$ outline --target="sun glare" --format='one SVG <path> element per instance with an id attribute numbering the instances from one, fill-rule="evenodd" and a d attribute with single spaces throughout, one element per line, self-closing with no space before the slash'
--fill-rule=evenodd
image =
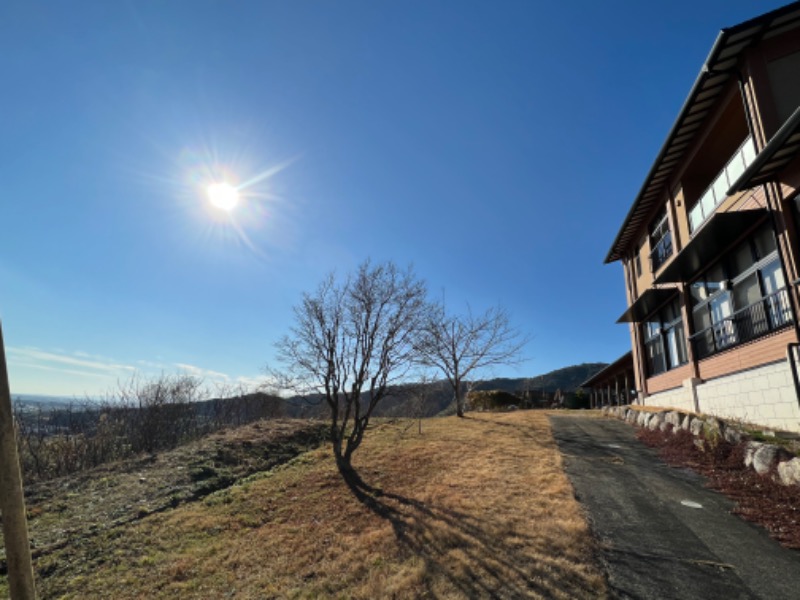
<path id="1" fill-rule="evenodd" d="M 239 193 L 236 187 L 224 182 L 209 185 L 207 189 L 208 198 L 212 205 L 224 211 L 231 211 L 239 204 Z"/>

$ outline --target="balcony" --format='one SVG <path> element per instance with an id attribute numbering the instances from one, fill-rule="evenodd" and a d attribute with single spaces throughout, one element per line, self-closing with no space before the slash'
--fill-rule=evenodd
<path id="1" fill-rule="evenodd" d="M 790 302 L 787 290 L 783 288 L 738 311 L 690 337 L 695 359 L 699 360 L 739 344 L 747 342 L 789 325 L 793 320 Z"/>
<path id="2" fill-rule="evenodd" d="M 727 196 L 727 192 L 753 162 L 756 156 L 755 146 L 751 137 L 747 137 L 722 170 L 714 179 L 712 183 L 705 191 L 698 202 L 689 212 L 689 221 L 690 231 L 693 233 L 713 215 L 716 208 Z"/>

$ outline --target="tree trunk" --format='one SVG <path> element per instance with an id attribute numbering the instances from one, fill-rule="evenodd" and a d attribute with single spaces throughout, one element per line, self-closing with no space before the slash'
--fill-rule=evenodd
<path id="1" fill-rule="evenodd" d="M 456 392 L 456 411 L 458 417 L 463 418 L 464 416 L 464 399 L 459 385 L 459 389 Z"/>

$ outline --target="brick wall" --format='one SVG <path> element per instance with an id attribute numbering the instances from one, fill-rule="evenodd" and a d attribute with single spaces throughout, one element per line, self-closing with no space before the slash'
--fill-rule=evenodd
<path id="1" fill-rule="evenodd" d="M 731 418 L 772 428 L 800 432 L 800 411 L 788 361 L 783 361 L 727 376 L 711 380 L 697 386 L 699 408 L 701 412 L 727 418 Z"/>

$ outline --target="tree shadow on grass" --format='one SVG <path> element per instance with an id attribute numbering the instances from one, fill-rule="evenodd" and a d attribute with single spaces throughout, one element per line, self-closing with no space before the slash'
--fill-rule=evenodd
<path id="1" fill-rule="evenodd" d="M 397 539 L 406 550 L 423 559 L 426 571 L 423 583 L 427 597 L 437 598 L 439 594 L 448 595 L 442 588 L 453 587 L 468 598 L 593 597 L 603 593 L 595 587 L 597 582 L 590 573 L 574 568 L 543 545 L 543 541 L 517 531 L 509 531 L 509 525 L 494 514 L 472 515 L 432 503 L 428 503 L 370 486 L 353 470 L 345 478 L 348 487 L 358 500 L 377 515 L 391 523 Z"/>

